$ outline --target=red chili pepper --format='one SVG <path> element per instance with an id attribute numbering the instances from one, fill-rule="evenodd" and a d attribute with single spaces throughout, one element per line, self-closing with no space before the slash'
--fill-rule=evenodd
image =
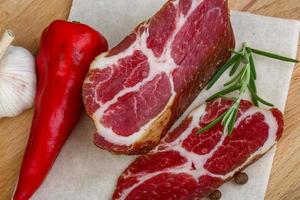
<path id="1" fill-rule="evenodd" d="M 35 108 L 30 135 L 24 157 L 16 191 L 14 195 L 14 200 L 28 200 L 39 187 L 51 168 L 61 148 L 79 119 L 83 111 L 82 88 L 83 81 L 92 60 L 100 53 L 107 50 L 108 47 L 106 39 L 98 32 L 86 25 L 78 23 L 74 23 L 58 20 L 50 24 L 44 31 L 42 35 L 39 52 L 36 59 L 37 65 L 38 80 L 37 93 L 35 100 Z"/>

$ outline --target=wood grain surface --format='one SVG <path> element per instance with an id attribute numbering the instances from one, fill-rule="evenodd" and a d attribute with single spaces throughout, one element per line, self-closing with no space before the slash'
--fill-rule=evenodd
<path id="1" fill-rule="evenodd" d="M 300 69 L 298 64 L 294 71 L 290 88 L 288 99 L 284 116 L 286 125 L 283 137 L 278 145 L 266 196 L 265 200 L 300 200 Z M 40 35 L 43 28 L 56 18 L 67 19 L 72 1 L 73 0 L 0 0 L 0 35 L 7 28 L 11 29 L 16 33 L 15 45 L 26 47 L 34 54 L 36 53 Z M 0 119 L 0 200 L 10 200 L 19 170 L 22 157 L 30 129 L 32 114 L 32 110 L 28 110 L 19 116 L 14 118 L 10 118 Z M 300 20 L 300 0 L 229 0 L 230 9 L 246 11 L 262 15 L 273 16 Z M 298 60 L 300 57 L 300 49 L 298 44 Z"/>

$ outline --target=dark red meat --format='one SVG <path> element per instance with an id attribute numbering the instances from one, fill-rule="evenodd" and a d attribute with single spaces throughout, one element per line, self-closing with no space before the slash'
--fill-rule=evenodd
<path id="1" fill-rule="evenodd" d="M 196 134 L 197 130 L 205 126 L 224 112 L 232 104 L 231 100 L 219 99 L 196 108 L 174 131 L 167 134 L 158 146 L 147 154 L 136 159 L 124 172 L 119 178 L 112 200 L 143 200 L 147 199 L 156 200 L 191 200 L 197 198 L 205 197 L 226 181 L 231 178 L 234 174 L 253 162 L 269 150 L 281 136 L 283 128 L 283 120 L 281 112 L 277 109 L 265 110 L 255 107 L 248 101 L 242 101 L 235 127 L 231 136 L 222 135 L 222 125 L 218 124 L 211 129 L 200 135 Z"/>
<path id="2" fill-rule="evenodd" d="M 154 16 L 147 21 L 142 23 L 118 45 L 110 51 L 101 55 L 93 62 L 83 87 L 84 100 L 87 112 L 94 120 L 97 130 L 95 137 L 95 144 L 102 148 L 121 153 L 134 154 L 146 152 L 158 143 L 173 123 L 191 103 L 218 68 L 227 60 L 230 55 L 229 49 L 234 47 L 234 38 L 229 19 L 229 14 L 226 0 L 169 0 Z"/>

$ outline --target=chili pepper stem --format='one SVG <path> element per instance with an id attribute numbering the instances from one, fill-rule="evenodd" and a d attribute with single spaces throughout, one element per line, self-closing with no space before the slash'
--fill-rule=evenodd
<path id="1" fill-rule="evenodd" d="M 8 48 L 11 44 L 15 37 L 14 33 L 10 30 L 5 30 L 5 31 L 0 41 L 0 60 L 1 60 Z"/>

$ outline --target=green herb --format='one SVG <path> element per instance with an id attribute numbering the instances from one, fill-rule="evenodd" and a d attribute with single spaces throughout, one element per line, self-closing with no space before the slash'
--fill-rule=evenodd
<path id="1" fill-rule="evenodd" d="M 286 57 L 280 55 L 274 54 L 276 53 L 267 52 L 260 50 L 248 47 L 246 47 L 248 51 L 249 50 L 254 53 L 260 55 L 271 58 L 283 61 L 290 62 L 299 63 L 299 61 L 297 60 Z"/>
<path id="2" fill-rule="evenodd" d="M 259 107 L 259 103 L 272 107 L 273 105 L 257 95 L 257 90 L 255 81 L 257 77 L 253 55 L 255 54 L 279 60 L 283 61 L 290 62 L 298 63 L 300 61 L 286 57 L 269 52 L 267 52 L 249 47 L 244 43 L 242 49 L 238 52 L 233 50 L 231 51 L 235 54 L 223 65 L 209 82 L 207 86 L 207 90 L 211 88 L 217 81 L 222 75 L 225 71 L 231 68 L 229 75 L 232 76 L 236 74 L 233 78 L 223 85 L 225 88 L 208 98 L 206 101 L 209 101 L 221 97 L 226 97 L 227 94 L 237 91 L 238 93 L 238 97 L 234 98 L 234 102 L 230 108 L 206 126 L 200 129 L 197 133 L 199 134 L 203 133 L 211 128 L 221 121 L 223 128 L 223 134 L 231 135 L 233 131 L 241 101 L 243 96 L 248 89 L 250 93 L 253 104 Z M 242 64 L 242 69 L 237 73 L 238 69 Z"/>

